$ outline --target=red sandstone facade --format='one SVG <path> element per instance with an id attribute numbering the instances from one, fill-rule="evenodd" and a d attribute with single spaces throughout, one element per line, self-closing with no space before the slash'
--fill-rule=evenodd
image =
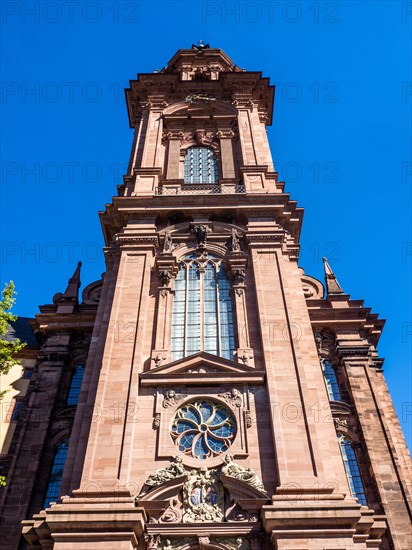
<path id="1" fill-rule="evenodd" d="M 220 50 L 199 46 L 177 52 L 163 71 L 139 75 L 126 92 L 130 124 L 135 133 L 128 174 L 100 218 L 106 242 L 106 271 L 103 280 L 88 285 L 79 301 L 80 267 L 74 274 L 65 293 L 55 295 L 53 305 L 43 306 L 34 323 L 41 345 L 26 398 L 26 410 L 3 462 L 9 478 L 2 496 L 2 548 L 142 550 L 237 549 L 322 550 L 382 548 L 411 549 L 411 461 L 385 381 L 376 348 L 384 323 L 359 301 L 345 294 L 325 261 L 326 288 L 298 267 L 299 239 L 303 210 L 292 201 L 275 173 L 265 129 L 272 119 L 274 89 L 260 73 L 241 70 Z M 195 258 L 200 273 L 209 254 L 218 262 L 229 281 L 235 345 L 230 358 L 207 351 L 207 345 L 176 360 L 171 347 L 179 271 L 185 258 Z M 181 451 L 170 433 L 179 410 L 204 398 L 228 413 L 236 434 L 229 448 L 202 459 Z M 189 184 L 184 171 L 188 150 L 205 147 L 216 161 L 218 179 L 212 183 Z M 67 436 L 71 436 L 60 489 L 61 500 L 42 510 L 56 447 Z M 355 453 L 367 505 L 359 502 L 349 484 L 338 437 L 347 438 Z M 66 405 L 72 367 L 81 360 L 86 366 L 77 407 Z M 341 398 L 330 400 L 320 361 L 333 365 Z"/>

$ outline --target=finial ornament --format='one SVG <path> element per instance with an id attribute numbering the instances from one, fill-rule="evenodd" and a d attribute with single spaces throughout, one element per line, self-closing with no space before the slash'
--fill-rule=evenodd
<path id="1" fill-rule="evenodd" d="M 327 294 L 345 294 L 342 288 L 338 282 L 336 276 L 332 270 L 326 258 L 324 256 L 323 260 L 324 264 L 325 276 L 325 281 L 327 290 Z"/>

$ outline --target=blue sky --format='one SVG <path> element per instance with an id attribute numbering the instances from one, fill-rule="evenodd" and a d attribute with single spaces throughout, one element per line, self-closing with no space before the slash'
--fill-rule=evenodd
<path id="1" fill-rule="evenodd" d="M 323 278 L 321 257 L 327 255 L 345 291 L 388 320 L 378 350 L 385 359 L 385 375 L 402 424 L 411 446 L 412 397 L 411 360 L 412 327 L 411 322 L 411 106 L 412 102 L 411 49 L 412 3 L 385 1 L 295 2 L 152 2 L 2 2 L 1 194 L 2 204 L 1 247 L 1 284 L 13 278 L 19 294 L 15 311 L 21 316 L 35 316 L 39 304 L 50 303 L 54 293 L 62 291 L 78 260 L 83 262 L 82 276 L 83 286 L 99 278 L 104 269 L 101 228 L 97 214 L 111 200 L 127 164 L 132 138 L 128 124 L 123 89 L 138 73 L 161 69 L 179 48 L 189 47 L 200 39 L 222 49 L 242 68 L 261 71 L 276 84 L 274 125 L 268 130 L 274 161 L 288 192 L 305 210 L 300 264 L 309 275 Z"/>

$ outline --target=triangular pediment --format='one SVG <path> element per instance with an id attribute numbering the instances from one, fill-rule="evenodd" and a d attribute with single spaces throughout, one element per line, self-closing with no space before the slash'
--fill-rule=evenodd
<path id="1" fill-rule="evenodd" d="M 187 384 L 194 385 L 207 383 L 218 385 L 235 381 L 239 383 L 262 384 L 264 380 L 265 373 L 254 368 L 204 352 L 200 352 L 195 354 L 161 366 L 152 369 L 140 375 L 141 384 L 147 386 Z"/>

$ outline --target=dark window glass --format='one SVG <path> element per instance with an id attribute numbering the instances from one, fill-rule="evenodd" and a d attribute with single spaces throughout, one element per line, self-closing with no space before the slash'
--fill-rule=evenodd
<path id="1" fill-rule="evenodd" d="M 17 421 L 19 418 L 24 408 L 24 406 L 23 402 L 20 401 L 15 404 L 11 419 L 13 421 Z"/>
<path id="2" fill-rule="evenodd" d="M 67 405 L 77 405 L 81 388 L 85 368 L 84 364 L 78 364 L 75 368 L 72 378 L 67 399 Z"/>
<path id="3" fill-rule="evenodd" d="M 343 436 L 338 435 L 344 464 L 348 480 L 352 495 L 353 496 L 358 498 L 360 504 L 367 505 L 367 501 L 355 452 L 350 441 Z"/>
<path id="4" fill-rule="evenodd" d="M 322 360 L 322 365 L 324 376 L 325 381 L 330 401 L 331 400 L 338 401 L 342 400 L 339 386 L 335 370 L 330 362 L 326 360 Z"/>
<path id="5" fill-rule="evenodd" d="M 64 440 L 59 446 L 53 460 L 52 470 L 50 476 L 46 496 L 44 502 L 43 508 L 45 509 L 50 506 L 50 502 L 55 502 L 58 500 L 65 462 L 66 462 L 68 449 L 69 440 Z"/>

